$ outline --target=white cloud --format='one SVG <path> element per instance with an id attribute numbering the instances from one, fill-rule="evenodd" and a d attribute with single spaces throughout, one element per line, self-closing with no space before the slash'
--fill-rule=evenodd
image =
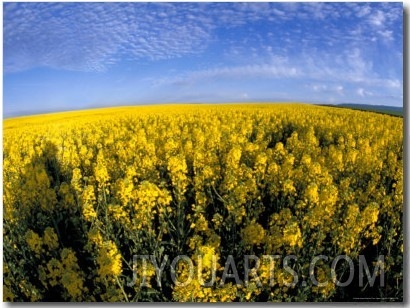
<path id="1" fill-rule="evenodd" d="M 182 4 L 165 9 L 161 9 L 163 5 L 140 3 L 21 3 L 4 6 L 4 68 L 6 72 L 19 71 L 38 66 L 44 66 L 81 71 L 104 70 L 109 66 L 109 62 L 114 63 L 125 57 L 136 59 L 148 58 L 153 60 L 166 59 L 200 52 L 205 48 L 210 37 L 210 25 L 203 22 L 201 18 L 190 21 L 184 17 L 196 7 L 191 4 Z"/>
<path id="2" fill-rule="evenodd" d="M 241 93 L 240 96 L 242 99 L 248 99 L 249 97 L 248 93 Z"/>
<path id="3" fill-rule="evenodd" d="M 155 87 L 166 84 L 181 85 L 200 83 L 209 80 L 260 78 L 283 80 L 303 80 L 313 93 L 326 93 L 333 97 L 346 96 L 349 91 L 361 97 L 374 93 L 373 86 L 398 92 L 402 88 L 400 64 L 388 68 L 389 76 L 383 74 L 385 70 L 373 55 L 380 53 L 380 42 L 393 45 L 401 36 L 397 29 L 402 13 L 399 5 L 377 5 L 362 3 L 4 3 L 4 72 L 15 72 L 41 66 L 78 71 L 107 71 L 110 66 L 123 60 L 147 62 L 174 58 L 203 53 L 209 47 L 217 46 L 214 51 L 219 53 L 205 65 L 209 69 L 201 69 L 199 65 L 190 70 L 173 72 L 167 77 L 145 76 Z M 323 26 L 318 28 L 319 20 Z"/>
<path id="4" fill-rule="evenodd" d="M 313 91 L 317 92 L 321 92 L 322 91 L 327 90 L 327 85 L 321 84 L 316 84 L 312 85 L 312 87 Z"/>
<path id="5" fill-rule="evenodd" d="M 373 96 L 373 92 L 369 91 L 366 91 L 366 90 L 362 88 L 358 88 L 356 92 L 358 96 L 359 95 L 361 97 L 366 97 Z"/>
<path id="6" fill-rule="evenodd" d="M 273 51 L 265 52 L 253 58 L 249 57 L 254 64 L 242 65 L 235 64 L 231 65 L 216 66 L 206 69 L 194 69 L 155 81 L 156 86 L 165 84 L 182 85 L 188 85 L 199 84 L 205 81 L 226 80 L 249 80 L 258 78 L 282 80 L 290 80 L 305 83 L 313 93 L 322 93 L 346 97 L 351 92 L 350 88 L 355 87 L 366 89 L 374 88 L 398 91 L 402 86 L 400 79 L 388 78 L 375 72 L 373 61 L 359 47 L 336 55 L 318 51 L 317 53 L 303 54 L 299 57 L 287 57 L 275 55 Z M 374 92 L 371 90 L 357 90 L 355 93 L 361 97 L 365 95 L 369 96 Z M 237 49 L 237 53 L 241 53 L 241 50 Z"/>
<path id="7" fill-rule="evenodd" d="M 397 79 L 387 79 L 386 81 L 385 79 L 386 86 L 390 88 L 402 88 L 403 84 L 402 82 Z"/>
<path id="8" fill-rule="evenodd" d="M 377 32 L 382 38 L 389 41 L 393 40 L 393 31 L 391 30 L 381 30 Z"/>
<path id="9" fill-rule="evenodd" d="M 308 88 L 312 89 L 314 92 L 319 93 L 327 93 L 338 94 L 339 96 L 343 96 L 344 94 L 344 86 L 339 84 L 337 85 L 333 85 L 323 84 L 313 83 L 315 84 L 311 84 Z"/>
<path id="10" fill-rule="evenodd" d="M 363 6 L 359 6 L 357 11 L 356 16 L 360 18 L 368 15 L 371 11 L 371 9 L 369 5 L 365 5 Z"/>
<path id="11" fill-rule="evenodd" d="M 384 25 L 385 19 L 385 13 L 384 15 L 383 11 L 378 10 L 369 17 L 369 23 L 375 26 L 380 26 Z"/>
<path id="12" fill-rule="evenodd" d="M 223 79 L 233 79 L 256 78 L 264 77 L 265 78 L 295 78 L 302 77 L 303 73 L 298 68 L 287 65 L 289 64 L 277 63 L 273 63 L 269 64 L 261 64 L 238 66 L 230 66 L 186 72 L 185 74 L 163 80 L 163 83 L 169 83 L 178 85 L 182 85 L 200 82 L 210 79 L 222 78 Z"/>

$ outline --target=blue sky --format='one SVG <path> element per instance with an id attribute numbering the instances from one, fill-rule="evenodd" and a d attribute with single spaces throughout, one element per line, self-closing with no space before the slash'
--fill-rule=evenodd
<path id="1" fill-rule="evenodd" d="M 283 101 L 297 101 L 327 103 L 355 103 L 403 106 L 403 3 L 395 3 L 183 3 L 3 3 L 3 112 L 6 117 L 12 115 L 102 106 L 180 102 Z"/>

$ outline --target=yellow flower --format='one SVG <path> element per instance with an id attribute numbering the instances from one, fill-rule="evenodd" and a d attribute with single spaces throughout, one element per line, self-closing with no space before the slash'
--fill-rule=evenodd
<path id="1" fill-rule="evenodd" d="M 314 203 L 312 204 L 318 203 L 319 199 L 318 187 L 316 183 L 313 183 L 308 185 L 305 191 L 305 197 L 309 202 Z"/>
<path id="2" fill-rule="evenodd" d="M 283 190 L 286 195 L 295 193 L 296 192 L 296 188 L 294 186 L 294 182 L 292 180 L 288 179 L 283 183 Z"/>
<path id="3" fill-rule="evenodd" d="M 125 207 L 117 204 L 109 204 L 108 206 L 108 210 L 109 214 L 113 217 L 114 220 L 122 222 L 122 221 L 130 223 L 129 222 L 128 215 L 129 215 L 125 209 Z"/>
<path id="4" fill-rule="evenodd" d="M 211 269 L 213 266 L 214 263 L 216 268 L 217 257 L 216 256 L 215 247 L 204 245 L 199 248 L 200 255 L 201 257 L 200 258 L 202 261 L 202 268 L 205 269 Z"/>
<path id="5" fill-rule="evenodd" d="M 80 272 L 80 267 L 79 267 L 77 258 L 74 252 L 70 249 L 65 248 L 62 250 L 61 257 L 62 270 L 61 275 L 61 283 L 66 289 L 72 299 L 77 300 L 81 297 L 82 294 L 85 290 L 83 284 L 84 280 Z"/>
<path id="6" fill-rule="evenodd" d="M 83 205 L 82 209 L 84 217 L 87 221 L 91 221 L 92 219 L 97 217 L 97 214 L 94 208 L 95 199 L 94 188 L 93 186 L 89 185 L 87 185 L 84 190 L 82 195 L 82 199 Z"/>
<path id="7" fill-rule="evenodd" d="M 94 172 L 96 180 L 99 184 L 100 185 L 104 184 L 108 181 L 110 177 L 109 176 L 108 171 L 106 167 L 106 164 L 103 153 L 100 151 L 97 157 L 97 164 L 96 164 Z"/>
<path id="8" fill-rule="evenodd" d="M 363 217 L 363 218 L 367 223 L 368 224 L 373 224 L 377 222 L 378 221 L 379 211 L 379 207 L 377 203 L 373 202 L 367 206 L 364 210 L 361 216 Z"/>
<path id="9" fill-rule="evenodd" d="M 44 244 L 48 246 L 50 250 L 51 249 L 56 249 L 59 245 L 58 237 L 53 228 L 49 227 L 47 227 L 44 233 L 44 237 L 43 238 Z"/>
<path id="10" fill-rule="evenodd" d="M 173 186 L 177 189 L 180 196 L 185 193 L 186 188 L 188 184 L 187 170 L 188 172 L 187 165 L 185 159 L 182 155 L 177 155 L 179 156 L 173 156 L 169 158 L 167 167 L 170 174 Z"/>
<path id="11" fill-rule="evenodd" d="M 257 245 L 261 244 L 264 240 L 265 236 L 265 231 L 261 225 L 257 223 L 253 220 L 250 224 L 243 229 L 242 234 L 242 238 L 245 244 L 248 245 Z"/>
<path id="12" fill-rule="evenodd" d="M 199 216 L 196 222 L 193 226 L 196 230 L 197 231 L 207 231 L 208 229 L 208 222 L 204 216 L 203 214 L 199 214 Z"/>
<path id="13" fill-rule="evenodd" d="M 227 156 L 227 163 L 230 168 L 234 168 L 239 167 L 239 164 L 242 153 L 241 149 L 238 147 L 233 147 L 229 152 Z"/>
<path id="14" fill-rule="evenodd" d="M 39 256 L 42 250 L 42 242 L 41 238 L 38 234 L 31 230 L 28 230 L 26 233 L 25 238 L 26 236 L 26 241 L 32 251 L 36 253 L 35 254 Z"/>
<path id="15" fill-rule="evenodd" d="M 294 221 L 287 224 L 286 225 L 283 231 L 283 239 L 284 243 L 292 247 L 297 246 L 302 247 L 302 235 L 299 227 L 297 222 L 295 221 Z"/>
<path id="16" fill-rule="evenodd" d="M 100 276 L 112 276 L 110 275 L 116 276 L 120 275 L 122 270 L 122 265 L 121 256 L 114 242 L 108 241 L 103 243 L 102 247 L 100 248 L 99 253 L 97 258 L 97 262 L 99 266 L 98 272 Z"/>
<path id="17" fill-rule="evenodd" d="M 88 236 L 88 240 L 98 245 L 102 245 L 103 241 L 103 239 L 100 232 L 97 227 L 92 227 L 89 231 L 87 235 Z"/>
<path id="18" fill-rule="evenodd" d="M 214 215 L 212 219 L 213 224 L 214 223 L 213 227 L 215 228 L 213 229 L 218 229 L 221 225 L 223 222 L 223 217 L 218 213 L 214 214 Z"/>
<path id="19" fill-rule="evenodd" d="M 314 254 L 330 252 L 349 255 L 355 263 L 364 250 L 387 255 L 384 264 L 393 293 L 400 294 L 401 289 L 393 289 L 403 275 L 401 268 L 404 247 L 403 242 L 403 118 L 331 107 L 285 104 L 224 105 L 184 105 L 116 108 L 7 119 L 3 122 L 3 157 L 4 249 L 6 253 L 4 274 L 4 300 L 119 301 L 126 299 L 150 300 L 201 301 L 211 302 L 268 300 L 293 301 L 296 294 L 312 299 L 331 301 L 337 289 L 331 282 L 327 286 L 292 289 L 283 283 L 293 281 L 290 273 L 282 269 L 282 260 L 262 261 L 261 267 L 250 273 L 258 273 L 264 287 L 256 288 L 253 274 L 246 287 L 230 283 L 220 286 L 222 268 L 218 263 L 219 253 L 232 251 L 236 245 L 245 254 L 255 251 L 265 255 L 297 254 L 301 272 L 306 274 L 309 264 L 301 265 Z M 174 285 L 167 275 L 162 276 L 172 293 L 161 294 L 150 289 L 124 288 L 125 277 L 121 277 L 123 252 L 127 263 L 134 253 L 150 253 L 150 247 L 163 256 L 174 252 L 186 244 L 195 272 L 201 271 L 203 280 L 196 277 L 185 287 Z M 216 286 L 205 288 L 200 285 L 211 279 L 211 270 L 215 257 L 217 270 Z M 177 268 L 178 281 L 190 278 L 186 264 Z M 329 271 L 324 266 L 315 277 L 320 281 L 329 280 Z M 154 281 L 155 271 L 148 261 L 149 283 Z M 68 228 L 75 231 L 73 236 L 64 234 Z M 225 240 L 228 233 L 235 242 Z M 34 268 L 39 275 L 31 274 Z M 273 287 L 268 287 L 272 277 Z"/>

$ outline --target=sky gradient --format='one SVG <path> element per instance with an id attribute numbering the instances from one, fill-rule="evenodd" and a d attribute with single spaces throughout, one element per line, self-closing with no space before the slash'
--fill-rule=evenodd
<path id="1" fill-rule="evenodd" d="M 403 3 L 398 3 L 123 3 L 3 3 L 3 113 L 5 117 L 24 114 L 63 110 L 71 110 L 102 106 L 180 102 L 285 101 L 299 101 L 317 103 L 352 103 L 403 106 Z"/>

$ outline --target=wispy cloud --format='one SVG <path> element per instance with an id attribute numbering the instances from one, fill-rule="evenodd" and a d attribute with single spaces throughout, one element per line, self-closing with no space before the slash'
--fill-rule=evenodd
<path id="1" fill-rule="evenodd" d="M 156 60 L 176 58 L 186 55 L 204 52 L 212 44 L 219 44 L 225 51 L 242 45 L 242 54 L 248 58 L 250 46 L 257 51 L 264 48 L 277 55 L 295 54 L 298 49 L 310 50 L 316 48 L 318 42 L 336 50 L 347 46 L 370 41 L 373 36 L 394 41 L 394 32 L 387 27 L 401 16 L 397 7 L 389 6 L 383 7 L 366 4 L 314 3 L 258 3 L 4 3 L 4 72 L 20 71 L 41 66 L 84 71 L 102 71 L 108 69 L 110 65 L 125 60 Z M 237 41 L 234 34 L 230 40 L 218 35 L 218 29 L 236 29 L 248 32 L 245 36 L 246 42 Z M 262 23 L 273 30 L 260 34 L 252 28 Z M 326 27 L 323 31 L 317 31 L 316 21 L 325 21 Z M 346 30 L 340 30 L 339 20 L 346 20 Z M 367 22 L 368 31 L 357 31 L 357 29 L 364 28 Z M 298 24 L 304 19 L 304 26 L 293 26 Z M 356 30 L 355 35 L 345 35 Z"/>
<path id="2" fill-rule="evenodd" d="M 180 4 L 177 9 L 171 5 L 163 4 L 127 3 L 4 3 L 4 67 L 6 72 L 20 71 L 34 67 L 42 66 L 85 71 L 104 70 L 111 64 L 124 59 L 136 60 L 141 59 L 165 59 L 200 52 L 206 45 L 209 38 L 209 25 L 196 19 L 189 21 L 184 17 L 196 7 L 189 4 Z"/>
<path id="3" fill-rule="evenodd" d="M 15 81 L 13 86 L 20 87 L 18 80 L 27 70 L 42 67 L 55 69 L 43 71 L 63 73 L 67 71 L 98 72 L 97 74 L 77 74 L 86 79 L 93 75 L 100 82 L 104 78 L 111 90 L 115 85 L 110 76 L 120 76 L 128 86 L 131 101 L 137 85 L 142 85 L 138 95 L 154 95 L 158 99 L 180 98 L 182 94 L 193 99 L 200 99 L 199 95 L 219 93 L 219 98 L 226 98 L 230 95 L 245 99 L 258 97 L 258 90 L 267 89 L 262 96 L 287 97 L 310 95 L 315 98 L 348 99 L 354 97 L 362 100 L 380 98 L 395 99 L 397 105 L 402 97 L 403 49 L 402 25 L 403 9 L 400 3 L 278 3 L 270 2 L 228 3 L 214 2 L 182 3 L 107 2 L 103 3 L 71 2 L 15 2 L 5 2 L 3 6 L 3 36 L 4 74 Z M 297 93 L 295 89 L 303 89 L 306 93 Z M 222 89 L 222 85 L 226 86 L 229 90 Z"/>
<path id="4" fill-rule="evenodd" d="M 366 90 L 362 88 L 358 88 L 357 90 L 357 94 L 361 97 L 364 97 L 373 96 L 373 92 L 367 91 Z"/>
<path id="5" fill-rule="evenodd" d="M 381 11 L 379 10 L 377 11 L 369 17 L 369 23 L 375 26 L 383 26 L 385 21 L 385 14 Z"/>
<path id="6" fill-rule="evenodd" d="M 179 84 L 189 84 L 197 82 L 201 82 L 207 79 L 224 78 L 234 79 L 253 78 L 259 78 L 263 77 L 268 78 L 290 78 L 301 77 L 302 73 L 298 68 L 282 64 L 264 64 L 260 65 L 256 65 L 234 66 L 187 72 L 181 75 L 169 78 L 164 80 L 166 83 Z"/>
<path id="7" fill-rule="evenodd" d="M 403 85 L 399 79 L 386 76 L 381 76 L 374 71 L 374 65 L 372 60 L 366 58 L 359 49 L 354 49 L 337 55 L 320 52 L 305 54 L 297 59 L 285 57 L 280 57 L 265 53 L 259 57 L 260 61 L 259 64 L 245 65 L 234 65 L 198 70 L 189 70 L 169 77 L 165 77 L 160 80 L 155 80 L 155 86 L 166 84 L 181 85 L 186 85 L 199 84 L 207 80 L 249 80 L 261 78 L 267 79 L 296 80 L 300 83 L 310 84 L 313 91 L 318 92 L 331 92 L 343 96 L 346 90 L 344 85 L 354 85 L 362 87 L 377 87 L 381 89 L 400 90 Z"/>

